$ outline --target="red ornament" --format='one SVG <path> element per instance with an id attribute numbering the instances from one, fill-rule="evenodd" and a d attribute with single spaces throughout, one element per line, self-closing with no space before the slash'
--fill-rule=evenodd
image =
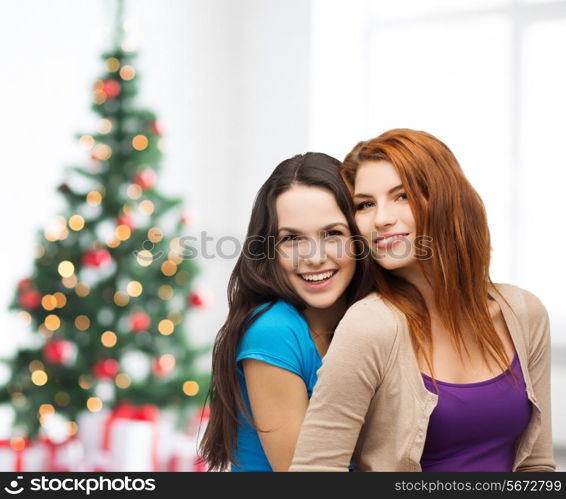
<path id="1" fill-rule="evenodd" d="M 199 308 L 203 308 L 207 307 L 210 303 L 212 298 L 210 293 L 205 291 L 198 292 L 194 292 L 188 295 L 188 304 L 194 307 Z"/>
<path id="2" fill-rule="evenodd" d="M 102 267 L 108 265 L 111 261 L 112 257 L 108 251 L 104 249 L 98 249 L 94 250 L 90 250 L 84 253 L 82 260 L 82 265 L 89 267 Z"/>
<path id="3" fill-rule="evenodd" d="M 193 215 L 190 213 L 184 213 L 181 217 L 181 223 L 182 221 L 183 225 L 187 225 L 191 223 L 193 220 Z"/>
<path id="4" fill-rule="evenodd" d="M 135 230 L 135 224 L 133 218 L 128 215 L 123 214 L 119 216 L 118 216 L 116 220 L 116 224 L 119 225 L 125 225 L 130 228 L 131 232 Z"/>
<path id="5" fill-rule="evenodd" d="M 131 328 L 133 332 L 139 332 L 147 330 L 151 324 L 151 320 L 148 315 L 143 312 L 135 312 L 130 316 L 130 320 Z"/>
<path id="6" fill-rule="evenodd" d="M 150 130 L 153 134 L 161 136 L 162 134 L 162 129 L 160 123 L 156 120 L 155 120 L 151 122 L 150 126 Z"/>
<path id="7" fill-rule="evenodd" d="M 210 407 L 211 406 L 207 405 L 197 412 L 197 414 L 203 421 L 208 422 L 208 421 L 210 418 Z"/>
<path id="8" fill-rule="evenodd" d="M 96 362 L 93 366 L 92 371 L 94 375 L 97 379 L 112 378 L 119 372 L 119 363 L 114 359 L 104 359 Z"/>
<path id="9" fill-rule="evenodd" d="M 110 80 L 105 80 L 103 83 L 103 90 L 105 94 L 106 94 L 108 98 L 113 98 L 117 97 L 120 93 L 121 89 L 121 86 L 119 82 L 113 79 L 108 79 Z"/>
<path id="10" fill-rule="evenodd" d="M 195 467 L 194 471 L 197 472 L 208 472 L 209 468 L 208 463 L 205 461 L 199 456 L 197 456 L 194 461 L 194 465 Z"/>
<path id="11" fill-rule="evenodd" d="M 153 370 L 154 374 L 159 377 L 164 377 L 170 374 L 173 370 L 175 366 L 173 362 L 163 360 L 162 358 L 154 359 Z"/>
<path id="12" fill-rule="evenodd" d="M 32 310 L 38 308 L 41 303 L 41 295 L 36 289 L 30 288 L 21 292 L 19 299 L 20 305 L 24 308 L 28 310 Z"/>
<path id="13" fill-rule="evenodd" d="M 68 364 L 71 360 L 75 351 L 73 344 L 66 340 L 60 339 L 56 339 L 48 342 L 43 348 L 43 356 L 46 361 L 54 365 L 59 365 Z"/>
<path id="14" fill-rule="evenodd" d="M 155 184 L 156 179 L 156 175 L 154 171 L 150 169 L 146 169 L 134 175 L 133 182 L 141 186 L 145 190 L 152 188 Z"/>
<path id="15" fill-rule="evenodd" d="M 27 289 L 31 288 L 32 280 L 31 278 L 26 278 L 19 281 L 18 286 L 20 290 Z"/>
<path id="16" fill-rule="evenodd" d="M 196 434 L 201 428 L 201 432 L 205 428 L 209 421 L 210 417 L 210 409 L 209 405 L 205 405 L 198 408 L 192 417 L 188 420 L 185 428 L 185 432 L 189 434 Z"/>

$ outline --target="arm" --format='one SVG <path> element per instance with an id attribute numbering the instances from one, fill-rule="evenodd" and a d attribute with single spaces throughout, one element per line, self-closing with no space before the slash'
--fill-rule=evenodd
<path id="1" fill-rule="evenodd" d="M 396 323 L 388 309 L 382 313 L 383 307 L 376 308 L 375 302 L 368 306 L 364 303 L 356 304 L 350 308 L 339 325 L 318 374 L 318 380 L 314 390 L 300 434 L 290 471 L 347 471 L 369 406 L 385 372 L 396 336 Z"/>
<path id="2" fill-rule="evenodd" d="M 528 315 L 529 343 L 529 357 L 528 368 L 532 383 L 535 400 L 540 407 L 542 414 L 541 428 L 537 438 L 533 445 L 530 455 L 518 466 L 517 471 L 525 472 L 538 471 L 555 471 L 555 465 L 553 457 L 551 430 L 550 376 L 550 332 L 548 315 L 544 306 L 537 297 L 527 292 L 525 297 Z"/>
<path id="3" fill-rule="evenodd" d="M 308 404 L 308 396 L 306 387 L 303 380 L 294 373 L 267 363 L 253 359 L 246 359 L 242 361 L 253 417 L 263 449 L 274 471 L 287 471 L 290 466 L 299 432 Z"/>

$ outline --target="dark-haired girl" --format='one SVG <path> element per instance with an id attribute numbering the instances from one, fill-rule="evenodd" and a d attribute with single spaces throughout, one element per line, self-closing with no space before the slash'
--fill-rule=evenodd
<path id="1" fill-rule="evenodd" d="M 550 417 L 550 332 L 547 312 L 537 296 L 510 284 L 493 284 L 489 275 L 490 237 L 483 203 L 463 173 L 454 155 L 444 143 L 428 133 L 399 128 L 358 144 L 345 158 L 343 174 L 351 189 L 357 208 L 356 220 L 379 266 L 374 292 L 350 307 L 335 332 L 334 339 L 324 360 L 297 445 L 291 471 L 347 471 L 352 455 L 358 471 L 554 471 Z"/>
<path id="2" fill-rule="evenodd" d="M 367 247 L 357 233 L 353 204 L 347 188 L 340 176 L 340 162 L 324 154 L 308 153 L 281 162 L 258 192 L 252 211 L 245 245 L 231 276 L 228 289 L 229 311 L 227 320 L 217 335 L 213 351 L 210 419 L 201 446 L 202 456 L 213 470 L 223 470 L 231 466 L 232 471 L 287 471 L 291 463 L 296 441 L 317 376 L 317 372 L 338 322 L 349 305 L 369 292 L 372 284 L 372 263 L 363 250 Z"/>

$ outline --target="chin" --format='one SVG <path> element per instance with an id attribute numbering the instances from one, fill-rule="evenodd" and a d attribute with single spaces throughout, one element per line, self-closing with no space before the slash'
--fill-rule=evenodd
<path id="1" fill-rule="evenodd" d="M 326 309 L 331 307 L 338 301 L 339 297 L 322 297 L 303 296 L 303 298 L 308 307 L 312 308 L 321 309 Z"/>
<path id="2" fill-rule="evenodd" d="M 412 264 L 414 260 L 392 260 L 387 258 L 378 260 L 378 264 L 383 268 L 390 271 L 397 270 L 407 267 Z"/>

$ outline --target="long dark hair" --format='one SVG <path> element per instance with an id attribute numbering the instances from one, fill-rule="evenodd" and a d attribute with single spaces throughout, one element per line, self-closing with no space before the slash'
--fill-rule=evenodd
<path id="1" fill-rule="evenodd" d="M 301 311 L 307 305 L 293 290 L 286 280 L 277 263 L 275 256 L 278 227 L 276 211 L 276 198 L 294 185 L 303 185 L 323 188 L 332 193 L 340 209 L 345 216 L 354 241 L 357 263 L 353 278 L 345 293 L 347 306 L 372 291 L 375 281 L 372 272 L 375 265 L 363 240 L 360 236 L 354 218 L 354 205 L 348 189 L 340 175 L 341 162 L 325 154 L 309 152 L 303 155 L 297 155 L 280 163 L 260 189 L 254 202 L 244 248 L 237 261 L 228 283 L 228 298 L 229 310 L 227 319 L 216 337 L 212 355 L 212 379 L 210 391 L 210 418 L 200 446 L 201 457 L 207 462 L 210 470 L 225 470 L 232 461 L 237 434 L 239 412 L 250 417 L 244 403 L 237 372 L 236 359 L 237 347 L 246 329 L 272 305 L 265 307 L 260 313 L 250 314 L 258 306 L 265 303 L 272 304 L 279 299 L 285 300 Z"/>

